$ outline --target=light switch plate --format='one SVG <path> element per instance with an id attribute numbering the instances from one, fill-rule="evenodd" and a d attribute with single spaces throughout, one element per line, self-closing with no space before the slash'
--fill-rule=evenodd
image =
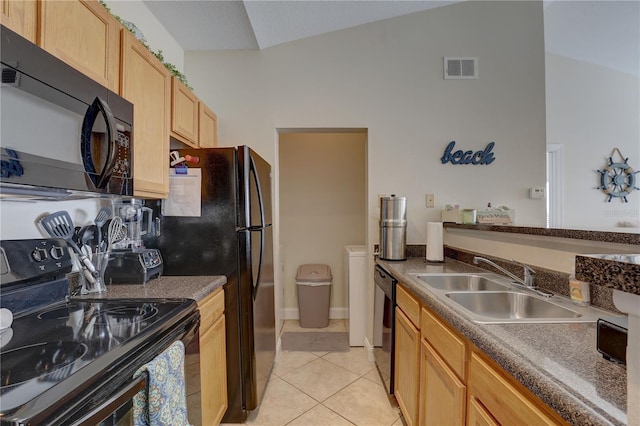
<path id="1" fill-rule="evenodd" d="M 545 197 L 545 188 L 543 187 L 533 187 L 535 188 L 530 188 L 529 193 L 529 197 L 532 199 L 541 199 Z"/>

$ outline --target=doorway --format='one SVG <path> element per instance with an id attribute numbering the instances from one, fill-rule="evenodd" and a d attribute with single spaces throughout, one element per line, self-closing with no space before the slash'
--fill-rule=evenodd
<path id="1" fill-rule="evenodd" d="M 367 223 L 366 197 L 367 179 L 367 129 L 278 129 L 279 242 L 281 281 L 283 286 L 282 311 L 282 320 L 298 320 L 299 314 L 295 276 L 299 265 L 311 263 L 330 265 L 333 277 L 329 315 L 331 319 L 348 319 L 348 290 L 344 260 L 344 245 L 364 245 L 366 241 Z"/>

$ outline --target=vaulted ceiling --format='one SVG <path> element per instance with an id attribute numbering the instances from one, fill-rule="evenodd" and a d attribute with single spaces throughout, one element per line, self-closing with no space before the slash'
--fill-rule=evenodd
<path id="1" fill-rule="evenodd" d="M 383 1 L 358 0 L 322 1 L 231 1 L 223 0 L 207 1 L 177 0 L 171 1 L 145 0 L 145 4 L 167 30 L 185 50 L 262 49 L 295 40 L 380 20 L 421 11 L 454 3 L 458 1 L 405 1 L 401 0 Z"/>
<path id="2" fill-rule="evenodd" d="M 144 0 L 145 5 L 185 51 L 196 50 L 218 50 L 263 49 L 303 38 L 456 3 L 461 1 L 409 0 L 164 0 Z M 545 16 L 545 48 L 549 52 L 608 67 L 640 76 L 640 1 L 593 0 L 545 0 L 544 4 Z"/>

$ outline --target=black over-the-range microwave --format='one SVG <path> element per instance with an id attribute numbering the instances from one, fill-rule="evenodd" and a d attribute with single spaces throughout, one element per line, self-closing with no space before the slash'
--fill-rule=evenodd
<path id="1" fill-rule="evenodd" d="M 129 102 L 57 58 L 2 25 L 0 29 L 1 41 L 0 50 L 2 77 L 0 88 L 0 164 L 1 168 L 0 191 L 3 197 L 13 195 L 37 195 L 63 198 L 73 195 L 110 194 L 124 196 L 133 196 L 133 105 Z"/>

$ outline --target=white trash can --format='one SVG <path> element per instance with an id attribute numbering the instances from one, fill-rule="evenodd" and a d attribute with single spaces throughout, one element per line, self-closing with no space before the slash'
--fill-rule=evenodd
<path id="1" fill-rule="evenodd" d="M 323 264 L 305 264 L 299 266 L 296 276 L 296 281 L 298 293 L 299 317 L 300 326 L 304 328 L 323 328 L 329 326 L 329 314 L 332 277 L 330 266 Z"/>

